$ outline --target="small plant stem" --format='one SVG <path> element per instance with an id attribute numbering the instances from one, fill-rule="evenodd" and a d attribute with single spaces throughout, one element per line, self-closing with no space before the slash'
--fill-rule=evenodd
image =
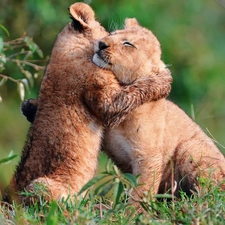
<path id="1" fill-rule="evenodd" d="M 30 62 L 16 59 L 6 58 L 8 60 L 16 63 L 19 64 L 21 63 L 32 67 L 36 70 L 44 69 L 44 67 L 43 66 L 39 66 Z"/>
<path id="2" fill-rule="evenodd" d="M 12 58 L 17 56 L 20 55 L 24 55 L 30 52 L 31 51 L 25 51 L 23 52 L 15 53 L 7 57 L 8 60 L 12 60 Z"/>
<path id="3" fill-rule="evenodd" d="M 0 73 L 0 77 L 9 79 L 10 80 L 16 83 L 20 83 L 20 80 L 16 80 L 11 77 L 1 74 Z"/>

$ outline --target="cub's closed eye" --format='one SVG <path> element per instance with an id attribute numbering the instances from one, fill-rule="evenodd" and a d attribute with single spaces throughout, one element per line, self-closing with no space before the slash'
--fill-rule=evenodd
<path id="1" fill-rule="evenodd" d="M 134 45 L 127 41 L 124 41 L 123 44 L 125 46 L 132 47 L 136 47 Z"/>

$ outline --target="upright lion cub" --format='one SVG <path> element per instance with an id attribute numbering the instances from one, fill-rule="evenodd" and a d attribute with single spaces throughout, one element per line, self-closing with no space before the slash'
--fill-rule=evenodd
<path id="1" fill-rule="evenodd" d="M 141 174 L 139 182 L 138 195 L 141 195 L 145 191 L 151 190 L 151 194 L 164 193 L 175 186 L 175 195 L 179 195 L 180 190 L 186 191 L 189 195 L 198 185 L 198 177 L 210 178 L 216 183 L 220 184 L 225 177 L 225 158 L 212 141 L 200 128 L 197 124 L 190 119 L 181 109 L 171 102 L 165 99 L 162 99 L 157 101 L 146 103 L 137 108 L 127 116 L 125 120 L 121 122 L 119 126 L 106 130 L 104 137 L 104 150 L 114 161 L 123 172 L 129 172 L 136 175 Z M 126 84 L 130 84 L 136 80 L 145 77 L 159 74 L 165 70 L 165 66 L 161 59 L 161 55 L 160 44 L 154 35 L 148 30 L 140 26 L 135 19 L 131 20 L 127 20 L 125 30 L 119 30 L 100 40 L 96 45 L 95 53 L 93 60 L 95 64 L 111 71 L 115 74 L 120 81 Z M 225 184 L 221 184 L 221 188 L 225 188 Z M 171 182 L 175 180 L 175 184 Z"/>
<path id="2" fill-rule="evenodd" d="M 145 102 L 158 99 L 167 96 L 170 90 L 170 76 L 166 76 L 166 79 L 161 76 L 160 82 L 154 78 L 141 79 L 136 81 L 129 85 L 120 85 L 111 71 L 104 70 L 94 65 L 91 60 L 93 56 L 93 44 L 96 39 L 100 39 L 108 34 L 102 26 L 95 20 L 93 10 L 87 5 L 83 3 L 76 3 L 70 6 L 70 11 L 72 22 L 66 26 L 58 36 L 53 48 L 50 60 L 41 84 L 38 100 L 38 109 L 36 113 L 35 119 L 29 131 L 27 143 L 24 148 L 20 162 L 13 177 L 10 187 L 17 192 L 26 189 L 29 191 L 33 191 L 35 183 L 40 183 L 45 185 L 51 194 L 50 198 L 56 199 L 68 196 L 78 192 L 85 183 L 94 176 L 97 165 L 97 160 L 103 132 L 103 125 L 109 127 L 117 124 L 124 119 L 127 114 L 136 107 Z"/>

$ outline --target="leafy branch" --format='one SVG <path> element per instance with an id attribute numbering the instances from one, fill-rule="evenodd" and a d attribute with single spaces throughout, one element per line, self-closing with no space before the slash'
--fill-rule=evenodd
<path id="1" fill-rule="evenodd" d="M 36 60 L 32 59 L 37 55 L 41 59 L 43 58 L 43 53 L 39 46 L 34 42 L 32 38 L 24 34 L 22 37 L 13 40 L 7 41 L 3 41 L 3 36 L 0 32 L 0 87 L 4 85 L 8 80 L 17 84 L 17 85 L 21 100 L 23 100 L 25 95 L 25 89 L 29 90 L 30 87 L 33 87 L 34 83 L 34 79 L 38 77 L 44 69 L 45 67 L 39 64 L 45 60 Z M 15 79 L 13 76 L 4 74 L 5 70 L 5 65 L 9 62 L 14 64 L 25 77 L 21 79 Z M 9 32 L 4 26 L 0 24 L 0 31 L 2 31 L 9 36 Z M 31 68 L 35 71 L 33 74 L 30 72 Z M 0 98 L 1 101 L 1 95 Z"/>

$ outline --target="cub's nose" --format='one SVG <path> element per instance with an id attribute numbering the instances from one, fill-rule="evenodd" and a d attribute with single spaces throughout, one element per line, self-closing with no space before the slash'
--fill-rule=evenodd
<path id="1" fill-rule="evenodd" d="M 100 41 L 99 44 L 99 50 L 103 50 L 109 47 L 110 46 L 107 46 L 104 42 Z"/>

